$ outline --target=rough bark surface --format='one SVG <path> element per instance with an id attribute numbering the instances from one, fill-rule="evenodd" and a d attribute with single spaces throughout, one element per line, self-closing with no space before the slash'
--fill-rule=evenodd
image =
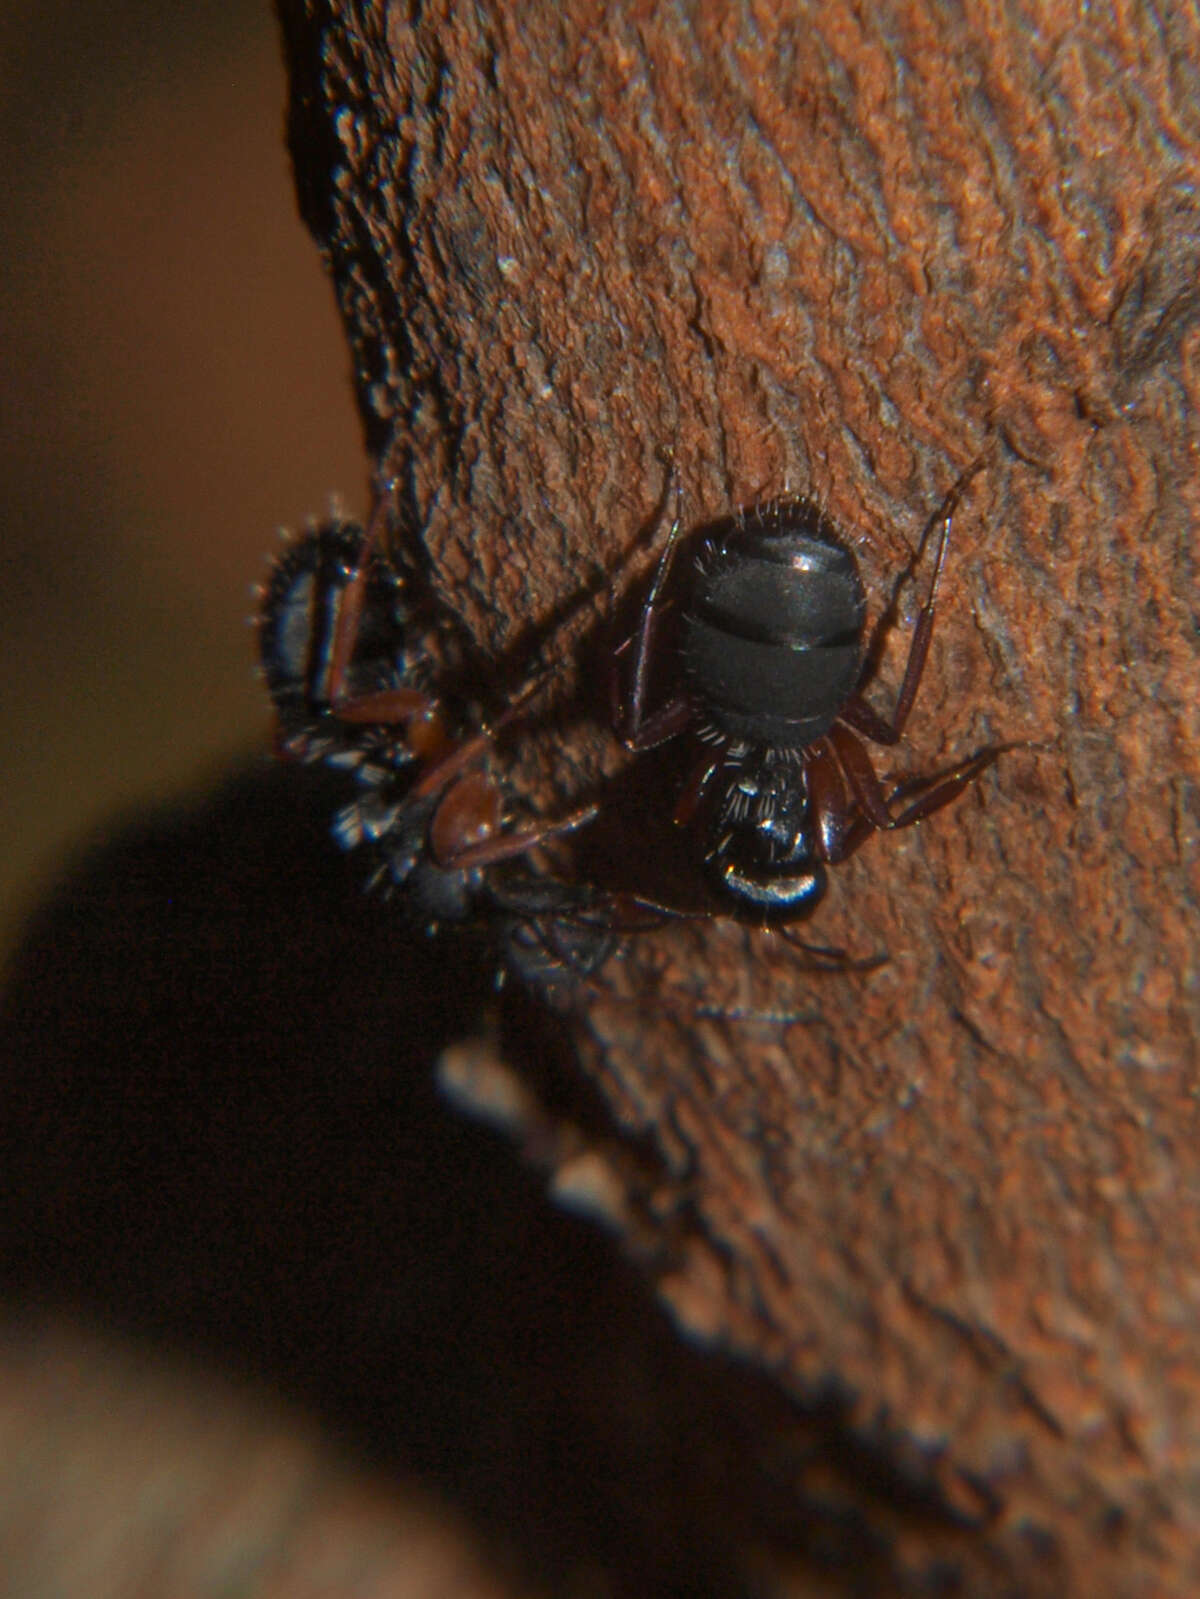
<path id="1" fill-rule="evenodd" d="M 578 869 L 685 899 L 693 864 L 669 827 L 683 753 L 626 764 L 588 688 L 604 629 L 554 623 L 604 571 L 623 593 L 648 566 L 624 556 L 662 498 L 662 447 L 676 450 L 690 526 L 795 490 L 815 495 L 853 536 L 877 603 L 951 481 L 986 448 L 990 458 L 961 513 L 927 678 L 897 770 L 929 770 L 992 738 L 1041 740 L 1046 750 L 1011 754 L 958 804 L 914 832 L 873 841 L 836 876 L 813 936 L 891 960 L 870 975 L 814 977 L 776 935 L 694 920 L 638 935 L 576 1001 L 570 1025 L 579 1071 L 611 1120 L 606 1140 L 573 1133 L 568 1081 L 555 1123 L 527 1118 L 560 1183 L 617 1220 L 685 1332 L 768 1368 L 796 1400 L 843 1395 L 847 1433 L 932 1492 L 940 1509 L 890 1529 L 897 1581 L 1027 1593 L 1193 1593 L 1200 1582 L 1200 1133 L 1196 1108 L 1198 759 L 1195 546 L 1200 355 L 1200 22 L 1194 7 L 821 3 L 497 7 L 280 1 L 293 88 L 290 132 L 304 211 L 327 256 L 345 315 L 373 454 L 399 480 L 400 542 L 486 659 L 515 682 L 540 627 L 561 673 L 555 718 L 529 735 L 527 784 L 542 807 L 601 791 L 606 809 Z M 896 681 L 902 626 L 878 698 Z"/>

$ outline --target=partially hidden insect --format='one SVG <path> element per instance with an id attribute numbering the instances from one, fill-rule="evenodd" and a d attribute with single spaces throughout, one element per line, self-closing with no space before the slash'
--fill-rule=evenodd
<path id="1" fill-rule="evenodd" d="M 633 633 L 618 649 L 613 677 L 612 712 L 616 732 L 631 751 L 643 751 L 690 732 L 697 748 L 674 813 L 675 822 L 702 828 L 704 867 L 717 899 L 730 913 L 762 925 L 809 918 L 826 893 L 828 869 L 846 860 L 875 832 L 909 828 L 948 805 L 1014 744 L 988 744 L 944 771 L 885 785 L 875 771 L 863 739 L 885 747 L 898 744 L 916 702 L 933 630 L 954 513 L 967 486 L 985 463 L 981 457 L 959 477 L 926 527 L 909 576 L 937 531 L 932 577 L 914 631 L 895 707 L 888 720 L 865 700 L 890 606 L 866 641 L 866 597 L 853 553 L 833 521 L 811 501 L 797 500 L 752 510 L 724 523 L 699 544 L 676 594 L 670 582 L 681 530 L 680 484 L 673 465 L 675 517 Z M 650 685 L 661 654 L 674 653 L 675 681 L 665 700 L 650 708 Z M 678 630 L 672 653 L 661 648 L 667 613 Z"/>
<path id="2" fill-rule="evenodd" d="M 334 818 L 333 835 L 344 849 L 367 847 L 375 861 L 373 882 L 398 892 L 407 916 L 431 930 L 443 923 L 484 922 L 492 931 L 506 969 L 541 990 L 595 970 L 611 952 L 615 938 L 602 896 L 520 865 L 533 849 L 592 820 L 596 807 L 588 805 L 556 820 L 506 824 L 504 791 L 487 765 L 498 735 L 522 714 L 543 683 L 535 678 L 513 697 L 495 722 L 457 735 L 443 698 L 421 684 L 421 659 L 410 650 L 410 618 L 402 580 L 377 551 L 379 508 L 369 529 L 334 517 L 291 541 L 276 562 L 262 594 L 257 633 L 264 676 L 278 715 L 278 747 L 284 756 L 352 771 L 360 792 Z"/>

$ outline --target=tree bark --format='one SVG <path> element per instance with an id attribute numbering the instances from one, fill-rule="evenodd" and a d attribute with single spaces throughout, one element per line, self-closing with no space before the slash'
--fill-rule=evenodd
<path id="1" fill-rule="evenodd" d="M 665 448 L 682 474 L 688 528 L 797 490 L 817 498 L 853 538 L 876 609 L 962 468 L 988 455 L 958 518 L 925 682 L 896 771 L 930 771 L 991 740 L 1037 740 L 1043 749 L 1012 752 L 955 806 L 911 832 L 876 839 L 837 873 L 812 938 L 891 960 L 870 974 L 814 975 L 778 935 L 696 917 L 637 934 L 572 1003 L 572 1049 L 553 1117 L 530 1109 L 525 1129 L 562 1190 L 618 1224 L 687 1338 L 711 1342 L 763 1368 L 803 1407 L 836 1390 L 846 1438 L 923 1490 L 922 1511 L 886 1522 L 896 1581 L 929 1592 L 949 1569 L 968 1593 L 1193 1593 L 1200 1579 L 1199 1163 L 1195 1091 L 1198 756 L 1194 537 L 1200 384 L 1200 22 L 1194 9 L 892 1 L 865 11 L 841 1 L 530 7 L 279 1 L 293 88 L 289 131 L 304 214 L 326 255 L 346 321 L 367 437 L 380 474 L 398 480 L 397 546 L 502 682 L 516 683 L 535 650 L 557 667 L 555 710 L 530 732 L 515 781 L 542 810 L 599 793 L 604 813 L 575 863 L 582 876 L 686 902 L 695 863 L 669 822 L 687 755 L 628 760 L 590 692 L 606 634 L 591 590 L 641 591 L 662 510 Z M 897 627 L 875 702 L 887 707 L 908 632 Z M 879 1525 L 879 1504 L 850 1469 L 841 1489 Z M 505 1048 L 516 1067 L 529 1055 L 527 1015 Z M 580 1107 L 597 1090 L 608 1126 Z"/>

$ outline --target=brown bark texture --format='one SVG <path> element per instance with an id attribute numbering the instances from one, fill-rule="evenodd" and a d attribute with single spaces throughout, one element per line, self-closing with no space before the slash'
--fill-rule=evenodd
<path id="1" fill-rule="evenodd" d="M 903 747 L 880 770 L 929 772 L 994 739 L 1026 740 L 952 807 L 910 832 L 875 839 L 835 874 L 811 938 L 890 960 L 871 973 L 814 974 L 778 934 L 695 916 L 628 935 L 609 966 L 575 993 L 567 1022 L 588 1132 L 573 1127 L 569 1073 L 553 1119 L 528 1117 L 558 1186 L 616 1223 L 688 1339 L 710 1342 L 769 1371 L 797 1403 L 842 1395 L 848 1433 L 923 1487 L 923 1513 L 891 1524 L 897 1582 L 952 1577 L 968 1592 L 1184 1594 L 1200 1585 L 1200 1129 L 1196 1112 L 1198 759 L 1195 542 L 1200 365 L 1200 19 L 1194 6 L 762 0 L 757 4 L 495 6 L 282 0 L 292 91 L 290 136 L 303 208 L 329 263 L 345 318 L 372 456 L 399 483 L 397 544 L 500 682 L 518 683 L 535 649 L 557 669 L 552 710 L 533 719 L 509 780 L 543 811 L 599 795 L 603 811 L 574 862 L 588 879 L 694 905 L 695 846 L 670 826 L 687 743 L 631 759 L 612 736 L 599 694 L 608 624 L 583 592 L 641 593 L 661 534 L 665 447 L 676 452 L 688 527 L 797 491 L 817 497 L 853 539 L 876 612 L 951 482 L 982 453 L 988 458 L 959 511 L 928 671 Z M 872 698 L 888 708 L 920 591 L 910 584 Z"/>

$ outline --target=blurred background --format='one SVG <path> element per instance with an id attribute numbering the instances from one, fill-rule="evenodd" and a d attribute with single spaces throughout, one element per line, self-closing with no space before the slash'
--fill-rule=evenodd
<path id="1" fill-rule="evenodd" d="M 0 272 L 0 966 L 10 959 L 30 912 L 82 853 L 148 806 L 210 787 L 231 762 L 264 745 L 269 725 L 246 620 L 276 527 L 324 508 L 332 490 L 361 510 L 366 473 L 338 316 L 316 249 L 298 218 L 283 135 L 286 84 L 269 0 L 230 0 L 219 8 L 144 0 L 0 0 L 0 191 L 4 216 Z M 257 1591 L 310 1591 L 314 1579 L 340 1592 L 492 1592 L 485 1580 L 465 1575 L 462 1537 L 413 1490 L 367 1484 L 305 1420 L 264 1394 L 35 1305 L 3 1302 L 0 1315 L 0 1596 Z M 60 1195 L 66 1168 L 48 1169 L 43 1156 L 71 1122 L 71 1099 L 47 1078 L 46 1144 L 31 1153 Z M 4 1192 L 20 1181 L 14 1128 L 27 1126 L 8 1101 L 3 1132 Z M 83 1124 L 67 1162 L 99 1159 L 95 1124 Z M 4 1082 L 30 1083 L 30 1058 L 7 1059 Z"/>
<path id="2" fill-rule="evenodd" d="M 102 834 L 132 809 L 209 781 L 232 756 L 263 742 L 269 722 L 253 669 L 250 586 L 261 576 L 277 524 L 294 525 L 338 493 L 358 512 L 365 501 L 366 465 L 334 299 L 314 245 L 298 219 L 284 139 L 285 81 L 269 0 L 233 0 L 219 8 L 143 0 L 0 2 L 0 109 L 4 243 L 0 260 L 0 955 L 8 955 L 24 918 L 81 842 Z"/>

